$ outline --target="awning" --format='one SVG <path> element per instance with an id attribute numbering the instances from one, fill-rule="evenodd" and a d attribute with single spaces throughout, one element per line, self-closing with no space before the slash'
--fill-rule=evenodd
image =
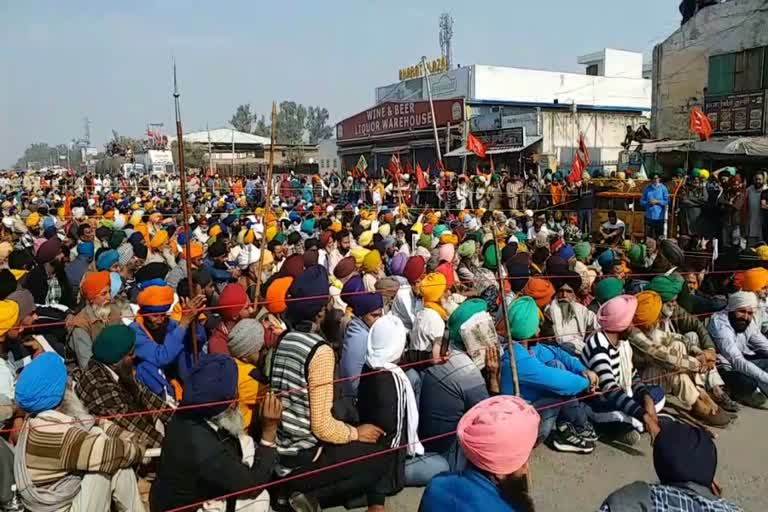
<path id="1" fill-rule="evenodd" d="M 673 140 L 650 142 L 643 143 L 642 148 L 643 153 L 683 152 L 688 151 L 717 154 L 753 156 L 768 156 L 768 136 L 760 137 L 716 137 L 706 141 L 690 140 Z"/>
<path id="2" fill-rule="evenodd" d="M 656 153 L 680 151 L 684 151 L 687 149 L 692 149 L 693 140 L 662 140 L 664 141 L 648 142 L 644 142 L 642 145 L 642 153 Z"/>
<path id="3" fill-rule="evenodd" d="M 526 142 L 524 146 L 500 146 L 487 148 L 485 153 L 491 155 L 498 154 L 517 153 L 539 142 L 543 139 L 541 136 L 526 136 L 525 142 Z M 464 147 L 460 147 L 445 154 L 444 157 L 459 157 L 475 155 Z"/>

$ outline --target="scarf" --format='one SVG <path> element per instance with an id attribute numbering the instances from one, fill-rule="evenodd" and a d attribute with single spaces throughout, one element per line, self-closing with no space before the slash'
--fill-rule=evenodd
<path id="1" fill-rule="evenodd" d="M 438 313 L 443 320 L 447 322 L 449 315 L 447 311 L 439 304 L 435 302 L 425 302 L 424 307 L 432 310 Z"/>
<path id="2" fill-rule="evenodd" d="M 69 507 L 80 491 L 82 477 L 72 473 L 52 484 L 42 487 L 36 486 L 32 480 L 27 468 L 26 451 L 30 427 L 28 419 L 23 425 L 15 451 L 14 472 L 15 481 L 23 503 L 26 509 L 33 510 L 37 512 L 52 512 Z M 38 418 L 59 422 L 55 417 L 46 418 L 46 412 L 38 414 Z"/>
<path id="3" fill-rule="evenodd" d="M 634 371 L 632 360 L 633 355 L 630 343 L 626 340 L 620 340 L 617 348 L 619 352 L 620 374 L 617 380 L 619 385 L 629 397 L 633 397 L 632 384 L 633 373 Z"/>

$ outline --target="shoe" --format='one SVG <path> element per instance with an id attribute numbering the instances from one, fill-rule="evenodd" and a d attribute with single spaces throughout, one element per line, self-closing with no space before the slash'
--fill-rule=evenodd
<path id="1" fill-rule="evenodd" d="M 720 428 L 724 428 L 730 424 L 733 419 L 731 414 L 720 408 L 716 414 L 692 414 L 692 416 L 703 423 L 708 426 Z"/>
<path id="2" fill-rule="evenodd" d="M 590 442 L 594 443 L 598 441 L 599 437 L 592 424 L 587 422 L 585 426 L 580 428 L 576 426 L 576 431 L 579 436 L 583 439 Z"/>
<path id="3" fill-rule="evenodd" d="M 618 441 L 628 446 L 632 446 L 638 443 L 641 439 L 640 433 L 633 429 L 619 436 Z"/>
<path id="4" fill-rule="evenodd" d="M 554 449 L 561 452 L 574 453 L 579 453 L 588 454 L 593 452 L 595 448 L 595 443 L 587 440 L 578 435 L 574 426 L 569 423 L 562 423 L 555 428 L 550 436 L 550 443 Z"/>
<path id="5" fill-rule="evenodd" d="M 762 408 L 765 404 L 767 399 L 765 395 L 759 391 L 755 391 L 750 395 L 744 395 L 737 398 L 739 402 L 749 407 L 756 408 Z"/>
<path id="6" fill-rule="evenodd" d="M 300 493 L 294 493 L 288 500 L 292 511 L 297 512 L 319 512 L 322 510 L 317 500 L 313 497 Z"/>
<path id="7" fill-rule="evenodd" d="M 726 411 L 731 413 L 735 413 L 739 412 L 741 408 L 739 404 L 735 401 L 726 393 L 726 392 L 722 391 L 716 394 L 713 393 L 711 396 L 715 402 L 719 406 Z"/>

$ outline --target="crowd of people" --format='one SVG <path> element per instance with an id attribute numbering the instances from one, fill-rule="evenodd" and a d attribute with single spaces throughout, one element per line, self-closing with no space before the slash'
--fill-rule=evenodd
<path id="1" fill-rule="evenodd" d="M 658 177 L 643 194 L 648 236 L 636 240 L 615 214 L 593 230 L 589 178 L 566 186 L 577 199 L 569 213 L 550 204 L 529 203 L 523 176 L 474 177 L 477 186 L 513 186 L 514 195 L 471 196 L 460 191 L 469 179 L 436 178 L 451 183 L 432 202 L 413 200 L 404 190 L 356 180 L 336 193 L 321 180 L 283 176 L 269 201 L 261 178 L 230 181 L 190 178 L 185 216 L 178 182 L 62 176 L 40 179 L 28 175 L 2 177 L 0 193 L 0 504 L 21 503 L 28 511 L 173 510 L 314 511 L 343 504 L 383 512 L 387 498 L 407 487 L 426 487 L 420 507 L 424 512 L 462 510 L 534 511 L 527 482 L 528 460 L 535 446 L 588 455 L 603 436 L 632 446 L 648 435 L 659 483 L 634 482 L 605 498 L 600 511 L 743 510 L 723 497 L 715 479 L 717 452 L 709 428 L 729 428 L 742 407 L 763 407 L 768 390 L 768 247 L 748 231 L 748 244 L 732 244 L 717 257 L 664 236 L 669 195 Z M 689 186 L 706 190 L 714 178 L 697 171 Z M 565 188 L 562 177 L 552 175 L 551 184 Z"/>

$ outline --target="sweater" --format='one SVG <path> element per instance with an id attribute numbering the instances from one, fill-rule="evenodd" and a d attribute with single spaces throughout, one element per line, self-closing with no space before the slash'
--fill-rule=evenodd
<path id="1" fill-rule="evenodd" d="M 471 467 L 459 473 L 447 473 L 438 475 L 431 480 L 424 493 L 419 508 L 419 512 L 460 512 L 471 511 L 496 512 L 515 512 L 515 510 L 509 503 L 505 501 L 498 487 L 479 471 Z"/>
<path id="2" fill-rule="evenodd" d="M 543 398 L 556 397 L 569 397 L 577 395 L 589 388 L 589 380 L 581 374 L 587 369 L 580 361 L 560 348 L 553 346 L 538 344 L 527 350 L 518 342 L 513 345 L 521 396 L 527 401 L 531 403 Z M 510 367 L 509 350 L 505 349 L 500 363 L 501 369 L 501 393 L 508 395 L 514 394 L 514 387 Z M 565 366 L 565 370 L 547 365 L 553 361 L 558 361 Z"/>
<path id="3" fill-rule="evenodd" d="M 353 317 L 349 323 L 344 335 L 341 355 L 340 374 L 340 378 L 349 378 L 341 382 L 342 392 L 344 397 L 356 398 L 360 378 L 350 378 L 351 377 L 360 375 L 366 362 L 367 346 L 367 342 L 369 331 L 368 327 L 359 317 Z"/>

